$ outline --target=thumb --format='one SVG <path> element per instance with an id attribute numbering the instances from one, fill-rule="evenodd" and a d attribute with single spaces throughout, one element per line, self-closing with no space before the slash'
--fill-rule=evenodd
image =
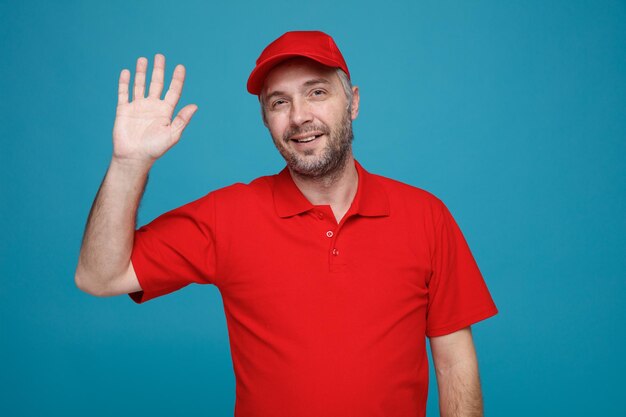
<path id="1" fill-rule="evenodd" d="M 198 106 L 194 104 L 190 104 L 181 109 L 173 121 L 171 125 L 174 131 L 178 132 L 182 132 L 182 131 L 187 125 L 198 108 Z"/>

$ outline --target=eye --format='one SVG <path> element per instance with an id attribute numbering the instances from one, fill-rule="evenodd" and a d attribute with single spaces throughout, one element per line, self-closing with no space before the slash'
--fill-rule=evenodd
<path id="1" fill-rule="evenodd" d="M 322 96 L 326 94 L 326 92 L 324 90 L 320 89 L 314 89 L 311 94 L 314 96 Z"/>
<path id="2" fill-rule="evenodd" d="M 286 100 L 282 99 L 280 99 L 273 101 L 271 104 L 271 108 L 276 108 L 278 106 L 282 105 L 286 103 Z"/>

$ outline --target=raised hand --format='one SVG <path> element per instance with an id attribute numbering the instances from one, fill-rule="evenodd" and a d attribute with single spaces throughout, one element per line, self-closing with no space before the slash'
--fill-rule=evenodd
<path id="1" fill-rule="evenodd" d="M 154 60 L 154 66 L 148 96 L 145 98 L 145 81 L 148 62 L 146 58 L 142 57 L 137 60 L 132 101 L 129 102 L 129 92 L 130 70 L 122 69 L 119 80 L 118 102 L 113 133 L 113 158 L 120 161 L 149 166 L 169 149 L 178 142 L 184 129 L 197 109 L 197 105 L 191 104 L 183 107 L 172 121 L 173 112 L 180 98 L 185 78 L 185 69 L 183 65 L 179 65 L 175 68 L 172 80 L 164 99 L 160 98 L 163 90 L 164 82 L 165 56 L 157 53 Z"/>

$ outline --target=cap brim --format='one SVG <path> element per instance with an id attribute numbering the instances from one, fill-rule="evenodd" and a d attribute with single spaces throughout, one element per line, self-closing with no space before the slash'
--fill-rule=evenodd
<path id="1" fill-rule="evenodd" d="M 320 56 L 312 54 L 294 53 L 286 53 L 284 54 L 278 54 L 258 64 L 250 74 L 247 84 L 247 89 L 249 93 L 256 95 L 260 95 L 265 80 L 269 72 L 280 63 L 292 57 L 305 57 L 311 59 L 324 65 L 335 68 L 339 68 L 342 66 L 339 62 Z"/>

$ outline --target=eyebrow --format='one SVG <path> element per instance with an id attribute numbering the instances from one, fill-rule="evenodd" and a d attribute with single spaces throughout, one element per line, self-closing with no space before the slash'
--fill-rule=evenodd
<path id="1" fill-rule="evenodd" d="M 303 85 L 304 87 L 308 87 L 317 84 L 330 84 L 330 81 L 324 78 L 316 78 L 318 79 L 313 79 L 305 82 Z"/>
<path id="2" fill-rule="evenodd" d="M 325 78 L 315 78 L 317 79 L 312 79 L 307 81 L 301 86 L 305 88 L 315 85 L 320 84 L 326 84 L 330 85 L 331 84 L 329 80 Z M 266 96 L 264 100 L 269 101 L 272 97 L 276 96 L 285 95 L 286 93 L 282 91 L 273 91 L 273 92 Z"/>

